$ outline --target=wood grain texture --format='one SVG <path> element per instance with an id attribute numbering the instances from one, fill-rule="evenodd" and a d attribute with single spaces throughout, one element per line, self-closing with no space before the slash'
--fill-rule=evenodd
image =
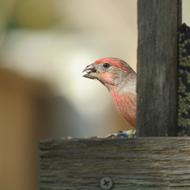
<path id="1" fill-rule="evenodd" d="M 137 69 L 138 73 L 137 82 L 137 100 L 138 104 L 137 109 L 138 110 L 137 119 L 138 132 L 139 136 L 176 136 L 177 112 L 177 31 L 178 25 L 181 19 L 181 1 L 177 0 L 138 0 L 138 60 Z"/>
<path id="2" fill-rule="evenodd" d="M 113 189 L 122 190 L 159 190 L 172 189 L 183 190 L 190 189 L 190 138 L 170 138 L 157 137 L 153 138 L 121 139 L 90 139 L 82 140 L 78 139 L 68 140 L 49 140 L 40 143 L 40 182 L 41 190 L 100 190 L 100 180 L 104 177 L 110 177 L 113 182 Z"/>

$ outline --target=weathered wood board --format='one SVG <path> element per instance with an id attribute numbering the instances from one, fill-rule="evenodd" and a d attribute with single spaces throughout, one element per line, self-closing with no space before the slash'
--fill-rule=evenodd
<path id="1" fill-rule="evenodd" d="M 153 138 L 122 139 L 83 139 L 61 140 L 49 140 L 41 142 L 40 147 L 40 182 L 41 190 L 97 190 L 101 189 L 100 184 L 100 180 L 105 177 L 111 177 L 113 184 L 112 189 L 123 190 L 155 190 L 176 189 L 185 190 L 190 189 L 190 138 L 161 138 L 157 137 Z"/>
<path id="2" fill-rule="evenodd" d="M 176 136 L 177 130 L 177 64 L 178 60 L 177 49 L 177 33 L 178 27 L 181 22 L 181 0 L 138 0 L 138 42 L 137 69 L 138 73 L 137 78 L 137 109 L 137 123 L 139 136 Z"/>

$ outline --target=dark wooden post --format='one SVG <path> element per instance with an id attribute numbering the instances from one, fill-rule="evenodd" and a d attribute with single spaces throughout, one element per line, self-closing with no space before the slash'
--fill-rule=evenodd
<path id="1" fill-rule="evenodd" d="M 177 112 L 177 30 L 178 26 L 181 21 L 181 0 L 138 0 L 138 61 L 137 68 L 138 72 L 137 85 L 137 90 L 138 94 L 137 98 L 138 104 L 137 123 L 138 129 L 137 129 L 139 136 L 176 136 Z"/>

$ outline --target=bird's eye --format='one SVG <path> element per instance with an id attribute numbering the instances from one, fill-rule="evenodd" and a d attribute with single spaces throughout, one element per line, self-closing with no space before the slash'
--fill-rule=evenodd
<path id="1" fill-rule="evenodd" d="M 104 63 L 103 66 L 105 68 L 109 68 L 111 65 L 108 63 Z"/>

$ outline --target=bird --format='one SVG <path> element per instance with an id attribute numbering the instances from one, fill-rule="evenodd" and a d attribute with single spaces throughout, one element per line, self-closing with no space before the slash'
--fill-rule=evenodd
<path id="1" fill-rule="evenodd" d="M 113 101 L 115 105 L 116 109 L 129 125 L 126 125 L 126 130 L 134 130 L 135 132 L 136 126 L 136 72 L 130 67 L 131 66 L 121 59 L 117 58 L 106 57 L 97 60 L 91 64 L 86 66 L 87 67 L 83 70 L 84 74 L 83 77 L 91 79 L 95 79 L 99 81 L 106 87 L 111 95 Z"/>

